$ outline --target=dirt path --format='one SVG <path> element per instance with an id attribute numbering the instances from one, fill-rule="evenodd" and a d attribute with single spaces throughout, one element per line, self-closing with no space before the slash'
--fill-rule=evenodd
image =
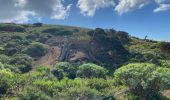
<path id="1" fill-rule="evenodd" d="M 56 46 L 50 46 L 47 54 L 41 58 L 34 62 L 34 64 L 35 66 L 40 65 L 41 65 L 45 66 L 50 67 L 55 64 L 58 59 L 60 55 L 60 48 Z"/>

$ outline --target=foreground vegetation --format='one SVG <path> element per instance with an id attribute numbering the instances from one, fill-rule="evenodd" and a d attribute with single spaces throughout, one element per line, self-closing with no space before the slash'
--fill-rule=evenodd
<path id="1" fill-rule="evenodd" d="M 0 99 L 5 100 L 170 100 L 170 94 L 164 91 L 170 91 L 170 42 L 162 42 L 145 39 L 140 39 L 130 36 L 127 32 L 117 31 L 113 29 L 105 30 L 98 28 L 94 30 L 75 27 L 62 26 L 44 25 L 41 23 L 36 23 L 32 25 L 4 24 L 0 24 Z"/>
<path id="2" fill-rule="evenodd" d="M 83 100 L 105 100 L 112 99 L 110 100 L 118 99 L 122 99 L 119 97 L 130 100 L 168 100 L 168 98 L 162 95 L 161 91 L 170 88 L 170 68 L 163 68 L 152 64 L 144 63 L 134 63 L 126 65 L 115 71 L 114 75 L 108 75 L 107 71 L 103 67 L 88 63 L 77 67 L 73 66 L 66 62 L 56 63 L 55 68 L 51 70 L 45 66 L 38 66 L 34 71 L 24 74 L 14 73 L 8 69 L 5 69 L 3 64 L 0 65 L 1 69 L 0 74 L 1 79 L 0 80 L 0 94 L 1 98 L 6 99 L 32 100 L 53 100 L 51 99 L 58 100 L 74 100 L 78 99 Z"/>

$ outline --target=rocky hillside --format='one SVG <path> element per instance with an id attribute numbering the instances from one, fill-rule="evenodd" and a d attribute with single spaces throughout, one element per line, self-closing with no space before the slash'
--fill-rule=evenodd
<path id="1" fill-rule="evenodd" d="M 104 66 L 111 71 L 113 71 L 119 67 L 130 62 L 149 62 L 160 65 L 166 60 L 169 60 L 170 43 L 154 41 L 146 39 L 139 39 L 131 36 L 126 32 L 121 31 L 117 31 L 113 29 L 105 29 L 98 28 L 94 29 L 87 29 L 83 28 L 66 26 L 54 25 L 45 25 L 41 23 L 30 24 L 26 25 L 27 24 L 20 24 L 8 23 L 6 24 L 0 24 L 0 61 L 11 65 L 22 65 L 26 66 L 30 68 L 34 68 L 34 66 L 43 65 L 50 67 L 54 65 L 57 62 L 62 62 L 66 61 L 72 63 L 70 64 L 79 65 L 86 62 L 89 62 Z M 14 60 L 25 59 L 30 63 L 23 61 L 16 61 Z M 3 61 L 5 57 L 8 61 Z"/>
<path id="2" fill-rule="evenodd" d="M 110 29 L 103 29 L 99 28 L 93 29 L 56 25 L 45 25 L 41 23 L 29 24 L 23 24 L 5 23 L 0 25 L 0 99 L 5 100 L 78 100 L 169 100 L 170 96 L 170 43 L 168 42 L 155 41 L 147 39 L 141 39 L 131 36 L 127 32 Z"/>

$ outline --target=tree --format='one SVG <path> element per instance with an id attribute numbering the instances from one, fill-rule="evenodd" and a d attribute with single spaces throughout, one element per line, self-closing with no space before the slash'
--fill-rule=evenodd
<path id="1" fill-rule="evenodd" d="M 141 100 L 145 100 L 147 98 L 151 97 L 155 94 L 157 94 L 160 90 L 165 89 L 168 85 L 169 87 L 170 81 L 170 69 L 166 68 L 160 68 L 154 65 L 155 64 L 141 63 L 131 63 L 133 64 L 129 64 L 118 69 L 116 71 L 114 74 L 117 85 L 124 85 L 128 87 L 130 92 L 135 95 Z"/>
<path id="2" fill-rule="evenodd" d="M 99 78 L 105 78 L 106 77 L 106 73 L 107 73 L 106 69 L 100 66 L 94 64 L 88 63 L 86 64 L 82 64 L 84 65 L 79 66 L 77 73 L 77 77 L 78 76 L 82 78 L 90 78 L 94 77 Z"/>

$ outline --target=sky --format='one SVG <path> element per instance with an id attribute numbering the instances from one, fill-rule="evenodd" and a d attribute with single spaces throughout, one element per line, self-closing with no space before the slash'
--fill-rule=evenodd
<path id="1" fill-rule="evenodd" d="M 42 22 L 48 24 L 64 25 L 84 27 L 89 28 L 93 28 L 93 29 L 98 27 L 106 29 L 112 28 L 119 31 L 119 30 L 128 32 L 130 35 L 140 37 L 138 38 L 143 38 L 147 35 L 149 39 L 168 41 L 170 41 L 170 0 L 0 0 L 0 22 L 4 23 L 8 22 L 23 23 L 29 23 Z"/>

